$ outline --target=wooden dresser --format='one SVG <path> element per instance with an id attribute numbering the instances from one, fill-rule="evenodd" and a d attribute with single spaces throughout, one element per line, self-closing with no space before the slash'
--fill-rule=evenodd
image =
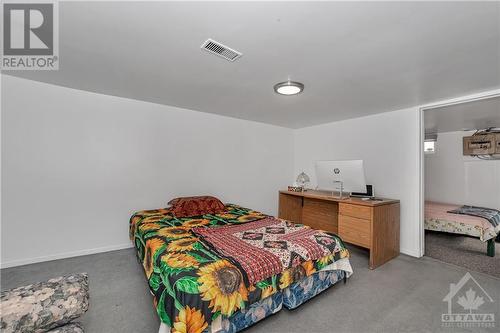
<path id="1" fill-rule="evenodd" d="M 344 242 L 351 243 L 370 250 L 369 268 L 373 269 L 399 255 L 400 233 L 399 221 L 400 217 L 400 207 L 399 200 L 386 199 L 365 201 L 357 198 L 339 199 L 334 197 L 328 192 L 309 190 L 304 192 L 279 191 L 279 217 L 291 221 L 304 224 L 316 229 L 320 229 L 338 234 Z"/>

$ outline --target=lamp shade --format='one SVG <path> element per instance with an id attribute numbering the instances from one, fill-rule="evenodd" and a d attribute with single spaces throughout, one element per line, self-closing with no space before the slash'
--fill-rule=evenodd
<path id="1" fill-rule="evenodd" d="M 300 186 L 304 186 L 305 184 L 310 182 L 310 178 L 309 177 L 305 172 L 301 172 L 297 177 L 296 181 Z"/>

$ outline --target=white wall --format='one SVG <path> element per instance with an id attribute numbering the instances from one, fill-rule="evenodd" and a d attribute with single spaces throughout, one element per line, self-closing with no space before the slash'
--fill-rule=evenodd
<path id="1" fill-rule="evenodd" d="M 284 128 L 133 100 L 75 90 L 2 75 L 2 200 L 1 261 L 3 267 L 44 260 L 121 248 L 129 246 L 128 233 L 128 219 L 135 210 L 162 207 L 174 196 L 212 194 L 226 201 L 237 203 L 272 214 L 277 214 L 278 189 L 285 187 L 293 177 L 293 131 Z"/>
<path id="2" fill-rule="evenodd" d="M 419 115 L 417 107 L 342 121 L 300 129 L 294 132 L 295 150 L 294 162 L 295 174 L 303 170 L 311 177 L 311 182 L 315 184 L 314 173 L 314 163 L 318 160 L 332 160 L 363 159 L 367 183 L 373 184 L 377 195 L 401 200 L 401 252 L 410 255 L 419 256 L 419 206 L 418 202 L 419 190 L 419 175 L 418 158 L 420 146 L 418 142 L 419 124 Z"/>
<path id="3" fill-rule="evenodd" d="M 128 238 L 128 218 L 134 210 L 162 207 L 171 197 L 210 193 L 224 200 L 238 203 L 272 214 L 277 214 L 277 191 L 289 184 L 300 171 L 304 170 L 314 179 L 314 162 L 318 160 L 339 159 L 364 159 L 368 183 L 374 184 L 377 195 L 401 199 L 401 253 L 419 256 L 418 189 L 418 109 L 413 108 L 295 130 L 149 103 L 65 88 L 2 75 L 2 200 L 1 261 L 3 267 L 38 261 L 121 248 L 130 246 Z"/>
<path id="4" fill-rule="evenodd" d="M 462 137 L 473 134 L 473 132 L 456 132 L 439 133 L 435 154 L 429 154 L 425 156 L 425 196 L 426 200 L 448 203 L 476 205 L 493 208 L 500 209 L 500 160 L 494 161 L 485 161 L 463 155 Z"/>

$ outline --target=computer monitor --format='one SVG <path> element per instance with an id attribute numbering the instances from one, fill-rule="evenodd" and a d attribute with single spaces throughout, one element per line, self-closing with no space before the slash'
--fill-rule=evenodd
<path id="1" fill-rule="evenodd" d="M 363 160 L 346 160 L 342 161 L 316 161 L 316 174 L 318 189 L 332 191 L 340 191 L 340 182 L 342 182 L 344 192 L 362 192 L 366 191 L 366 184 L 363 164 Z"/>

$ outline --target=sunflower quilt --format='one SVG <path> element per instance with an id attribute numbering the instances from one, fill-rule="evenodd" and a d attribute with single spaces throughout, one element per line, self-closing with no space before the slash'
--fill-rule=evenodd
<path id="1" fill-rule="evenodd" d="M 193 233 L 192 228 L 238 225 L 271 218 L 265 214 L 233 204 L 227 204 L 224 213 L 184 218 L 176 218 L 168 208 L 136 212 L 130 219 L 129 231 L 140 261 L 143 266 L 154 300 L 154 304 L 161 321 L 171 327 L 173 332 L 201 333 L 219 316 L 230 317 L 238 311 L 270 296 L 298 281 L 320 270 L 330 267 L 342 259 L 347 259 L 349 254 L 339 237 L 331 235 L 338 249 L 316 260 L 308 260 L 259 281 L 249 282 L 244 272 L 231 259 L 219 254 Z"/>

